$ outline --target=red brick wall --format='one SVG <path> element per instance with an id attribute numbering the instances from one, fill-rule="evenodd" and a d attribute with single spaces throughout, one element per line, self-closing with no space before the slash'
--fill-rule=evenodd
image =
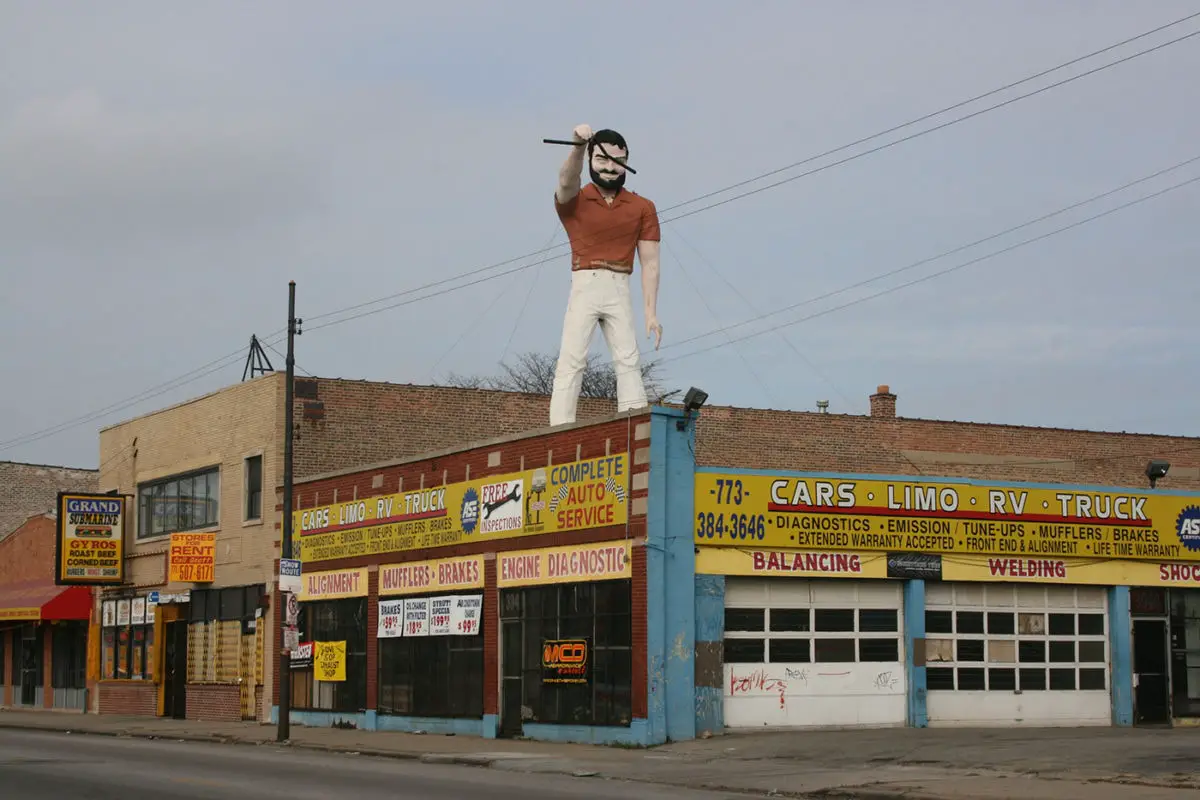
<path id="1" fill-rule="evenodd" d="M 145 716 L 155 716 L 157 712 L 157 685 L 149 682 L 100 682 L 98 686 L 99 714 L 107 714 Z M 188 699 L 190 705 L 191 700 L 190 695 Z"/>
<path id="2" fill-rule="evenodd" d="M 294 467 L 297 480 L 346 468 L 404 458 L 460 446 L 464 443 L 520 434 L 549 426 L 549 396 L 485 390 L 315 378 L 297 378 L 295 408 L 296 433 Z M 616 412 L 614 400 L 580 398 L 578 420 L 584 422 L 612 417 Z"/>
<path id="3" fill-rule="evenodd" d="M 500 640 L 499 636 L 500 624 L 500 606 L 497 579 L 498 562 L 493 559 L 485 561 L 484 568 L 485 585 L 484 590 L 483 628 L 484 646 L 484 714 L 498 715 L 500 711 Z"/>
<path id="4" fill-rule="evenodd" d="M 1171 473 L 1157 484 L 1160 489 L 1200 490 L 1200 439 L 1194 438 L 930 420 L 746 409 L 716 406 L 703 408 L 697 426 L 697 463 L 703 466 L 935 476 L 1056 483 L 1078 483 L 1147 488 L 1144 468 L 1151 457 L 1171 461 Z"/>
<path id="5" fill-rule="evenodd" d="M 631 713 L 634 718 L 646 719 L 648 715 L 648 652 L 647 561 L 645 547 L 633 548 L 632 561 L 632 641 L 633 645 L 631 671 L 633 682 L 631 696 Z"/>
<path id="6" fill-rule="evenodd" d="M 378 709 L 378 650 L 377 643 L 378 621 L 378 603 L 369 600 L 378 596 L 379 571 L 373 571 L 368 574 L 368 593 L 366 631 L 366 709 Z"/>
<path id="7" fill-rule="evenodd" d="M 55 520 L 44 516 L 36 516 L 21 525 L 0 543 L 0 586 L 10 583 L 38 580 L 53 580 L 57 529 Z"/>
<path id="8" fill-rule="evenodd" d="M 563 464 L 628 451 L 631 474 L 646 471 L 649 465 L 633 465 L 634 431 L 638 424 L 649 421 L 647 415 L 563 431 L 450 454 L 445 456 L 296 484 L 295 495 L 298 509 L 310 508 L 334 502 L 334 491 L 339 501 L 397 493 L 402 477 L 405 491 L 423 485 L 429 487 L 467 480 L 468 472 L 471 479 L 514 472 L 539 466 Z M 355 566 L 461 555 L 602 541 L 626 535 L 625 527 L 614 529 L 595 529 L 573 533 L 551 533 L 505 540 L 476 542 L 448 547 L 326 561 L 312 566 L 312 570 L 329 570 Z M 629 538 L 645 536 L 645 516 L 630 519 Z M 488 455 L 498 451 L 501 455 L 498 466 L 488 467 Z M 645 496 L 645 490 L 631 493 L 631 499 Z"/>
<path id="9" fill-rule="evenodd" d="M 238 721 L 242 720 L 240 687 L 236 685 L 202 684 L 190 684 L 186 685 L 186 718 L 194 720 L 217 720 Z"/>
<path id="10" fill-rule="evenodd" d="M 58 491 L 96 491 L 99 471 L 93 470 L 0 461 L 0 540 L 5 537 L 33 515 L 55 511 Z"/>
<path id="11" fill-rule="evenodd" d="M 470 449 L 440 457 L 295 484 L 297 508 L 309 508 L 334 502 L 335 489 L 338 501 L 397 493 L 402 478 L 405 491 L 422 485 L 433 486 L 513 472 L 538 466 L 561 464 L 626 452 L 631 475 L 648 471 L 648 464 L 634 465 L 634 450 L 649 446 L 649 439 L 634 440 L 637 425 L 649 422 L 648 414 Z M 617 538 L 641 538 L 646 536 L 646 517 L 631 515 L 628 530 L 623 526 L 477 542 L 446 547 L 318 562 L 309 569 L 318 571 L 452 556 L 605 541 Z M 485 644 L 484 713 L 499 714 L 499 608 L 495 560 L 485 561 Z M 641 651 L 634 654 L 633 714 L 644 718 L 647 712 L 646 661 L 646 566 L 643 548 L 633 549 L 634 639 Z M 368 602 L 368 707 L 376 709 L 377 691 L 376 647 L 377 603 Z M 370 598 L 377 597 L 378 572 L 370 574 Z M 648 491 L 631 489 L 628 500 L 647 497 Z M 499 463 L 489 468 L 489 454 L 500 452 Z M 277 686 L 272 700 L 278 704 Z M 494 428 L 487 435 L 499 436 Z M 279 670 L 277 654 L 274 669 Z"/>

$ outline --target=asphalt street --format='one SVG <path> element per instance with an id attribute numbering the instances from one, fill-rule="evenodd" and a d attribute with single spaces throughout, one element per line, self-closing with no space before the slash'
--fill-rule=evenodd
<path id="1" fill-rule="evenodd" d="M 258 747 L 7 730 L 0 730 L 0 797 L 10 800 L 239 800 L 326 800 L 336 797 L 430 800 L 477 798 L 500 800 L 585 800 L 621 796 L 625 800 L 723 800 L 744 795 L 670 789 L 666 787 L 585 777 L 526 774 L 469 766 L 423 764 L 419 762 L 298 750 L 269 745 Z"/>

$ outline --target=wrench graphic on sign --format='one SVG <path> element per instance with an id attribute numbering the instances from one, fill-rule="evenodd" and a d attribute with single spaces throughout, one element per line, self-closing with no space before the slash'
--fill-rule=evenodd
<path id="1" fill-rule="evenodd" d="M 490 518 L 490 514 L 508 503 L 520 500 L 520 492 L 521 484 L 514 484 L 511 492 L 506 496 L 496 501 L 489 503 L 484 503 L 484 519 Z"/>

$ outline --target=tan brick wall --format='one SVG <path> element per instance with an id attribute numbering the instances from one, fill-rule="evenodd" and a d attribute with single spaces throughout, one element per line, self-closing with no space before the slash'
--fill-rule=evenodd
<path id="1" fill-rule="evenodd" d="M 100 486 L 104 490 L 116 489 L 136 497 L 139 483 L 210 466 L 220 465 L 220 525 L 209 529 L 218 533 L 214 587 L 273 582 L 279 514 L 276 508 L 274 487 L 282 482 L 283 374 L 275 373 L 228 387 L 222 390 L 100 431 Z M 169 536 L 137 541 L 138 516 L 136 498 L 131 505 L 127 566 L 129 578 L 139 588 L 172 592 L 192 588 L 192 584 L 167 584 L 167 555 Z M 244 457 L 263 454 L 263 496 L 261 522 L 245 522 Z M 265 685 L 269 692 L 273 677 L 265 675 Z"/>
<path id="2" fill-rule="evenodd" d="M 270 500 L 273 486 L 282 480 L 281 431 L 283 375 L 274 374 L 228 387 L 224 390 L 100 431 L 100 488 L 134 495 L 129 532 L 130 573 L 135 585 L 175 591 L 190 588 L 190 584 L 164 586 L 169 535 L 139 541 L 136 537 L 138 518 L 136 497 L 139 484 L 210 466 L 220 466 L 219 525 L 209 529 L 217 532 L 217 554 L 214 587 L 249 584 L 271 580 L 274 531 L 278 516 Z M 245 522 L 244 458 L 263 454 L 264 500 L 261 522 Z"/>
<path id="3" fill-rule="evenodd" d="M 1079 483 L 1144 488 L 1149 485 L 1143 473 L 1149 458 L 1162 458 L 1172 463 L 1168 476 L 1158 482 L 1158 489 L 1200 490 L 1200 438 L 1118 433 L 930 420 L 746 409 L 719 406 L 703 408 L 697 427 L 697 463 L 704 466 L 908 475 L 923 475 L 1054 483 Z"/>
<path id="4" fill-rule="evenodd" d="M 96 470 L 8 462 L 0 462 L 0 539 L 4 538 L 28 519 L 37 514 L 55 511 L 58 491 L 96 491 L 98 474 Z"/>

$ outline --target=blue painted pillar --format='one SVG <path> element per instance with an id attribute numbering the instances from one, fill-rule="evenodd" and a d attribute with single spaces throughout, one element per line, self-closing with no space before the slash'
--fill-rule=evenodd
<path id="1" fill-rule="evenodd" d="M 694 477 L 694 417 L 680 431 L 677 423 L 683 420 L 683 413 L 677 409 L 653 408 L 651 419 L 649 498 L 647 516 L 647 578 L 649 698 L 650 735 L 654 742 L 694 740 L 696 731 L 695 702 L 695 551 L 692 521 Z"/>
<path id="2" fill-rule="evenodd" d="M 903 596 L 904 598 L 905 657 L 907 677 L 907 710 L 906 719 L 908 726 L 923 728 L 928 726 L 927 705 L 927 672 L 924 664 L 916 665 L 914 661 L 914 642 L 919 639 L 923 645 L 926 633 L 925 628 L 925 581 L 918 579 L 905 581 Z"/>
<path id="3" fill-rule="evenodd" d="M 1112 714 L 1112 725 L 1125 727 L 1133 725 L 1132 646 L 1131 636 L 1132 626 L 1130 608 L 1130 591 L 1128 586 L 1116 586 L 1108 588 L 1108 616 L 1110 643 L 1111 673 L 1110 677 Z"/>
<path id="4" fill-rule="evenodd" d="M 714 736 L 724 731 L 723 712 L 723 694 L 724 686 L 723 653 L 725 595 L 725 575 L 695 575 L 695 577 L 696 652 L 695 661 L 695 729 L 697 734 L 707 733 Z"/>

